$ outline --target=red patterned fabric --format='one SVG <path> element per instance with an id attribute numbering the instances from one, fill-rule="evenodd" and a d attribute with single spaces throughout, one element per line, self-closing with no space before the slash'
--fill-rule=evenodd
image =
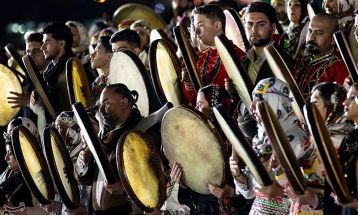
<path id="1" fill-rule="evenodd" d="M 196 62 L 197 71 L 202 79 L 204 86 L 212 84 L 217 85 L 221 87 L 225 87 L 225 78 L 228 78 L 228 75 L 224 66 L 221 62 L 217 49 L 207 48 L 206 50 L 202 51 L 199 55 L 197 63 Z M 184 84 L 183 89 L 184 96 L 188 103 L 195 106 L 196 102 L 196 94 L 194 89 L 190 86 Z M 245 56 L 245 53 L 235 46 L 236 55 L 241 59 Z M 204 75 L 200 73 L 206 73 Z M 207 63 L 204 62 L 207 61 Z"/>

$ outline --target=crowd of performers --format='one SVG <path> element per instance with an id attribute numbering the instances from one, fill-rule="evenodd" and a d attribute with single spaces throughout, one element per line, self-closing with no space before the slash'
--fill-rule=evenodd
<path id="1" fill-rule="evenodd" d="M 226 162 L 229 167 L 223 184 L 207 184 L 209 195 L 199 194 L 183 183 L 182 177 L 187 172 L 180 162 L 166 162 L 165 153 L 161 153 L 167 175 L 167 194 L 165 204 L 145 213 L 150 214 L 249 214 L 256 215 L 273 214 L 277 215 L 292 214 L 358 214 L 357 178 L 358 120 L 358 86 L 350 77 L 351 70 L 346 65 L 333 38 L 335 32 L 341 30 L 346 38 L 354 60 L 358 61 L 358 16 L 354 12 L 354 2 L 350 0 L 324 0 L 322 5 L 324 12 L 308 17 L 307 0 L 277 0 L 270 5 L 264 2 L 252 2 L 239 12 L 243 23 L 249 47 L 241 49 L 233 44 L 237 61 L 241 62 L 253 86 L 251 106 L 244 104 L 227 72 L 216 48 L 215 37 L 225 34 L 226 20 L 223 9 L 214 3 L 193 8 L 190 1 L 179 7 L 172 24 L 182 26 L 195 52 L 196 70 L 203 87 L 196 91 L 183 62 L 178 75 L 184 105 L 197 109 L 219 130 L 225 145 L 223 149 L 228 156 Z M 153 28 L 149 20 L 125 20 L 118 26 L 119 30 L 102 23 L 90 35 L 81 23 L 74 21 L 47 24 L 39 32 L 28 34 L 25 39 L 26 45 L 25 54 L 31 57 L 45 84 L 45 89 L 56 113 L 61 113 L 53 121 L 30 78 L 26 77 L 22 83 L 23 93 L 9 92 L 7 102 L 15 108 L 21 108 L 20 116 L 11 120 L 4 132 L 7 168 L 0 176 L 0 186 L 1 214 L 143 214 L 128 198 L 118 175 L 115 183 L 109 184 L 98 169 L 91 152 L 81 134 L 81 130 L 73 111 L 64 104 L 64 96 L 57 81 L 65 69 L 67 60 L 74 56 L 78 57 L 84 66 L 91 89 L 92 103 L 86 109 L 113 171 L 117 173 L 116 156 L 115 150 L 121 135 L 134 128 L 144 118 L 135 103 L 142 96 L 122 83 L 109 84 L 111 59 L 116 52 L 130 51 L 139 57 L 149 74 L 151 68 L 149 64 L 150 33 Z M 74 209 L 67 208 L 57 194 L 49 205 L 40 204 L 33 195 L 31 189 L 25 183 L 13 150 L 11 132 L 18 125 L 24 125 L 40 143 L 43 129 L 48 125 L 54 126 L 61 135 L 73 161 L 75 179 L 79 182 L 80 206 Z M 314 141 L 305 121 L 299 118 L 294 111 L 290 85 L 275 77 L 263 48 L 271 45 L 275 46 L 288 66 L 306 102 L 314 103 L 325 122 L 345 176 L 349 189 L 350 201 L 342 204 L 328 181 L 326 172 Z M 265 101 L 270 105 L 286 135 L 302 170 L 307 187 L 303 193 L 297 193 L 292 187 L 275 153 L 258 110 L 258 103 Z M 257 182 L 248 168 L 222 132 L 213 114 L 213 106 L 222 105 L 235 121 L 274 182 L 266 186 Z M 175 41 L 170 30 L 164 29 L 168 34 L 167 40 Z M 0 63 L 8 66 L 7 57 L 3 56 Z M 287 9 L 287 14 L 281 12 L 282 3 Z M 278 25 L 285 31 L 282 35 L 278 33 Z M 177 55 L 181 60 L 181 53 L 177 50 Z M 162 149 L 160 141 L 157 148 Z"/>

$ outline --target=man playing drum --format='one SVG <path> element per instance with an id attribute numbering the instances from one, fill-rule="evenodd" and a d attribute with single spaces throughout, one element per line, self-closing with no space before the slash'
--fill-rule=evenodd
<path id="1" fill-rule="evenodd" d="M 228 75 L 224 66 L 221 62 L 218 52 L 215 45 L 215 36 L 225 33 L 225 23 L 226 19 L 222 9 L 215 5 L 204 5 L 193 10 L 193 20 L 195 31 L 195 33 L 199 43 L 207 47 L 208 47 L 199 54 L 198 60 L 196 63 L 197 70 L 200 74 L 201 80 L 204 86 L 211 84 L 218 85 L 224 87 L 225 85 L 225 79 L 228 80 Z M 184 80 L 184 85 L 183 87 L 184 95 L 188 102 L 193 105 L 196 103 L 196 93 L 191 84 L 189 77 L 187 76 Z M 236 52 L 239 59 L 243 58 L 245 54 L 241 50 L 235 46 Z"/>
<path id="2" fill-rule="evenodd" d="M 108 85 L 101 93 L 100 102 L 100 117 L 103 122 L 105 128 L 101 128 L 99 136 L 103 144 L 102 146 L 107 156 L 113 171 L 119 179 L 116 163 L 116 155 L 115 153 L 118 140 L 123 133 L 134 128 L 138 124 L 142 117 L 135 103 L 139 95 L 135 91 L 131 91 L 123 84 L 119 84 Z M 123 195 L 124 189 L 122 183 L 119 181 L 113 184 L 109 185 L 104 179 L 93 160 L 91 153 L 88 148 L 81 151 L 75 165 L 75 175 L 80 183 L 86 185 L 92 185 L 92 190 L 91 197 L 92 201 L 90 204 L 89 211 L 93 211 L 93 214 L 130 214 L 132 210 L 130 202 Z"/>
<path id="3" fill-rule="evenodd" d="M 303 94 L 304 98 L 308 100 L 311 91 L 314 85 L 323 82 L 336 82 L 343 85 L 345 79 L 349 73 L 339 53 L 334 45 L 333 38 L 333 33 L 338 30 L 338 23 L 337 18 L 329 14 L 318 14 L 311 19 L 309 26 L 308 33 L 306 37 L 306 49 L 308 53 L 301 59 L 298 59 L 295 68 L 296 74 L 295 74 L 298 85 Z"/>

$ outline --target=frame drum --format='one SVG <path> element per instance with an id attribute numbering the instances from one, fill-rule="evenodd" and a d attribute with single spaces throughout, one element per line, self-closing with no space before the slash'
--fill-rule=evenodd
<path id="1" fill-rule="evenodd" d="M 251 92 L 253 91 L 254 87 L 252 82 L 237 56 L 232 43 L 224 34 L 215 37 L 215 44 L 217 48 L 220 58 L 225 67 L 229 77 L 232 81 L 237 92 L 243 102 L 248 109 L 251 103 Z"/>
<path id="2" fill-rule="evenodd" d="M 0 102 L 2 105 L 0 109 L 0 126 L 5 126 L 17 115 L 20 110 L 20 108 L 12 108 L 13 104 L 9 104 L 7 98 L 7 97 L 11 97 L 15 95 L 10 94 L 10 91 L 23 94 L 21 83 L 17 75 L 14 73 L 7 67 L 1 64 L 0 65 L 0 83 L 2 83 L 0 87 Z"/>
<path id="3" fill-rule="evenodd" d="M 179 79 L 180 69 L 181 68 L 179 60 L 176 55 L 175 52 L 167 41 L 161 39 L 153 42 L 150 47 L 149 52 L 149 56 L 150 70 L 152 78 L 156 93 L 160 101 L 161 105 L 163 105 L 167 102 L 171 102 L 174 106 L 178 106 L 183 104 L 181 84 Z"/>
<path id="4" fill-rule="evenodd" d="M 68 59 L 66 63 L 66 71 L 67 89 L 68 91 L 71 104 L 73 104 L 77 102 L 81 102 L 86 108 L 92 104 L 92 99 L 91 94 L 90 85 L 88 81 L 86 73 L 83 66 L 81 62 L 78 58 L 72 58 Z"/>
<path id="5" fill-rule="evenodd" d="M 324 121 L 321 116 L 316 106 L 311 103 L 307 103 L 304 108 L 304 112 L 308 127 L 311 134 L 315 141 L 319 154 L 321 158 L 326 171 L 328 180 L 334 192 L 335 192 L 341 203 L 348 203 L 351 198 L 349 192 L 348 184 L 345 179 L 342 167 L 331 139 L 327 128 Z"/>
<path id="6" fill-rule="evenodd" d="M 44 151 L 47 161 L 52 178 L 63 203 L 70 209 L 74 209 L 78 207 L 80 202 L 78 185 L 77 181 L 74 176 L 74 169 L 73 164 L 68 151 L 63 140 L 58 132 L 55 128 L 47 126 L 43 132 L 43 145 Z"/>
<path id="7" fill-rule="evenodd" d="M 283 168 L 290 183 L 295 192 L 299 194 L 303 194 L 306 188 L 306 184 L 297 159 L 289 142 L 286 135 L 279 122 L 275 114 L 267 102 L 263 101 L 258 103 L 258 111 L 268 137 L 269 137 L 271 144 L 278 159 L 282 167 Z"/>
<path id="8" fill-rule="evenodd" d="M 46 86 L 43 79 L 38 71 L 31 57 L 27 55 L 26 55 L 22 58 L 30 78 L 35 87 L 45 106 L 54 121 L 57 117 L 57 114 L 54 109 L 49 98 L 48 94 L 46 90 Z"/>
<path id="9" fill-rule="evenodd" d="M 107 156 L 102 149 L 100 140 L 99 140 L 90 120 L 86 112 L 86 111 L 81 103 L 76 103 L 72 105 L 72 106 L 76 119 L 86 142 L 94 158 L 99 170 L 105 179 L 109 184 L 113 184 L 117 181 L 114 173 L 109 163 Z"/>
<path id="10" fill-rule="evenodd" d="M 239 14 L 232 8 L 228 10 L 224 10 L 224 12 L 226 20 L 225 30 L 225 34 L 229 40 L 230 40 L 243 51 L 245 52 L 249 50 L 251 46 L 251 45 L 246 36 L 244 27 L 241 20 Z"/>
<path id="11" fill-rule="evenodd" d="M 164 153 L 171 164 L 178 162 L 183 166 L 183 174 L 182 179 L 185 184 L 193 190 L 202 194 L 209 194 L 208 187 L 209 183 L 222 186 L 225 178 L 225 173 L 226 165 L 225 160 L 226 156 L 223 151 L 222 146 L 222 140 L 218 134 L 213 129 L 201 116 L 197 111 L 183 107 L 175 107 L 171 109 L 164 115 L 161 126 L 161 134 Z"/>
<path id="12" fill-rule="evenodd" d="M 190 78 L 196 92 L 198 92 L 200 88 L 204 87 L 203 86 L 203 82 L 202 84 L 201 79 L 198 72 L 197 73 L 196 65 L 195 52 L 187 38 L 186 34 L 182 28 L 181 26 L 177 26 L 175 27 L 174 28 L 174 34 L 183 59 Z"/>
<path id="13" fill-rule="evenodd" d="M 160 208 L 166 199 L 166 180 L 163 166 L 161 161 L 159 152 L 156 149 L 149 136 L 140 131 L 131 130 L 122 135 L 118 143 L 116 151 L 117 167 L 121 181 L 124 187 L 126 192 L 137 207 L 147 212 L 152 212 L 154 208 Z"/>
<path id="14" fill-rule="evenodd" d="M 12 134 L 12 142 L 14 153 L 18 162 L 23 178 L 29 189 L 38 201 L 42 204 L 46 205 L 50 203 L 50 201 L 54 199 L 54 189 L 49 170 L 46 164 L 46 160 L 41 150 L 39 142 L 35 138 L 26 127 L 22 126 L 18 126 L 13 129 Z"/>
<path id="15" fill-rule="evenodd" d="M 137 103 L 138 108 L 143 116 L 148 116 L 151 112 L 155 111 L 155 106 L 157 102 L 157 98 L 155 98 L 152 88 L 149 75 L 140 59 L 133 52 L 129 51 L 125 51 L 121 52 L 117 52 L 113 54 L 110 64 L 108 82 L 108 84 L 122 83 L 126 85 L 129 90 L 136 90 L 139 96 Z"/>
<path id="16" fill-rule="evenodd" d="M 259 160 L 251 146 L 247 141 L 246 138 L 230 115 L 226 112 L 225 108 L 221 105 L 220 105 L 213 108 L 214 115 L 225 135 L 233 147 L 233 148 L 239 156 L 245 163 L 248 167 L 253 175 L 256 181 L 261 185 L 267 186 L 272 184 L 272 181 L 267 171 L 260 160 Z"/>
<path id="17" fill-rule="evenodd" d="M 264 51 L 267 58 L 267 61 L 272 71 L 276 78 L 277 78 L 288 84 L 289 87 L 291 91 L 290 93 L 294 99 L 292 103 L 293 108 L 295 113 L 301 121 L 302 123 L 304 119 L 302 109 L 305 103 L 305 100 L 300 89 L 299 88 L 288 66 L 285 62 L 281 55 L 278 51 L 274 46 L 275 45 L 269 45 L 264 48 Z"/>

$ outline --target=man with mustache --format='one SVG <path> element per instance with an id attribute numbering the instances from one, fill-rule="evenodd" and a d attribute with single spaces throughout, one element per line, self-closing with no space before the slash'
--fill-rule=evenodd
<path id="1" fill-rule="evenodd" d="M 306 50 L 307 54 L 300 60 L 298 60 L 296 65 L 295 74 L 297 82 L 305 98 L 308 99 L 313 86 L 322 82 L 336 82 L 343 85 L 345 79 L 349 74 L 344 62 L 341 58 L 341 56 L 336 47 L 333 38 L 333 33 L 338 30 L 338 22 L 337 18 L 329 14 L 319 14 L 314 16 L 310 22 L 308 29 L 308 33 L 306 37 Z"/>
<path id="2" fill-rule="evenodd" d="M 342 30 L 348 41 L 352 52 L 353 57 L 357 62 L 358 58 L 358 43 L 355 39 L 354 32 L 354 11 L 355 1 L 353 0 L 323 0 L 322 5 L 326 13 L 331 14 L 338 18 L 339 26 L 339 30 Z"/>

